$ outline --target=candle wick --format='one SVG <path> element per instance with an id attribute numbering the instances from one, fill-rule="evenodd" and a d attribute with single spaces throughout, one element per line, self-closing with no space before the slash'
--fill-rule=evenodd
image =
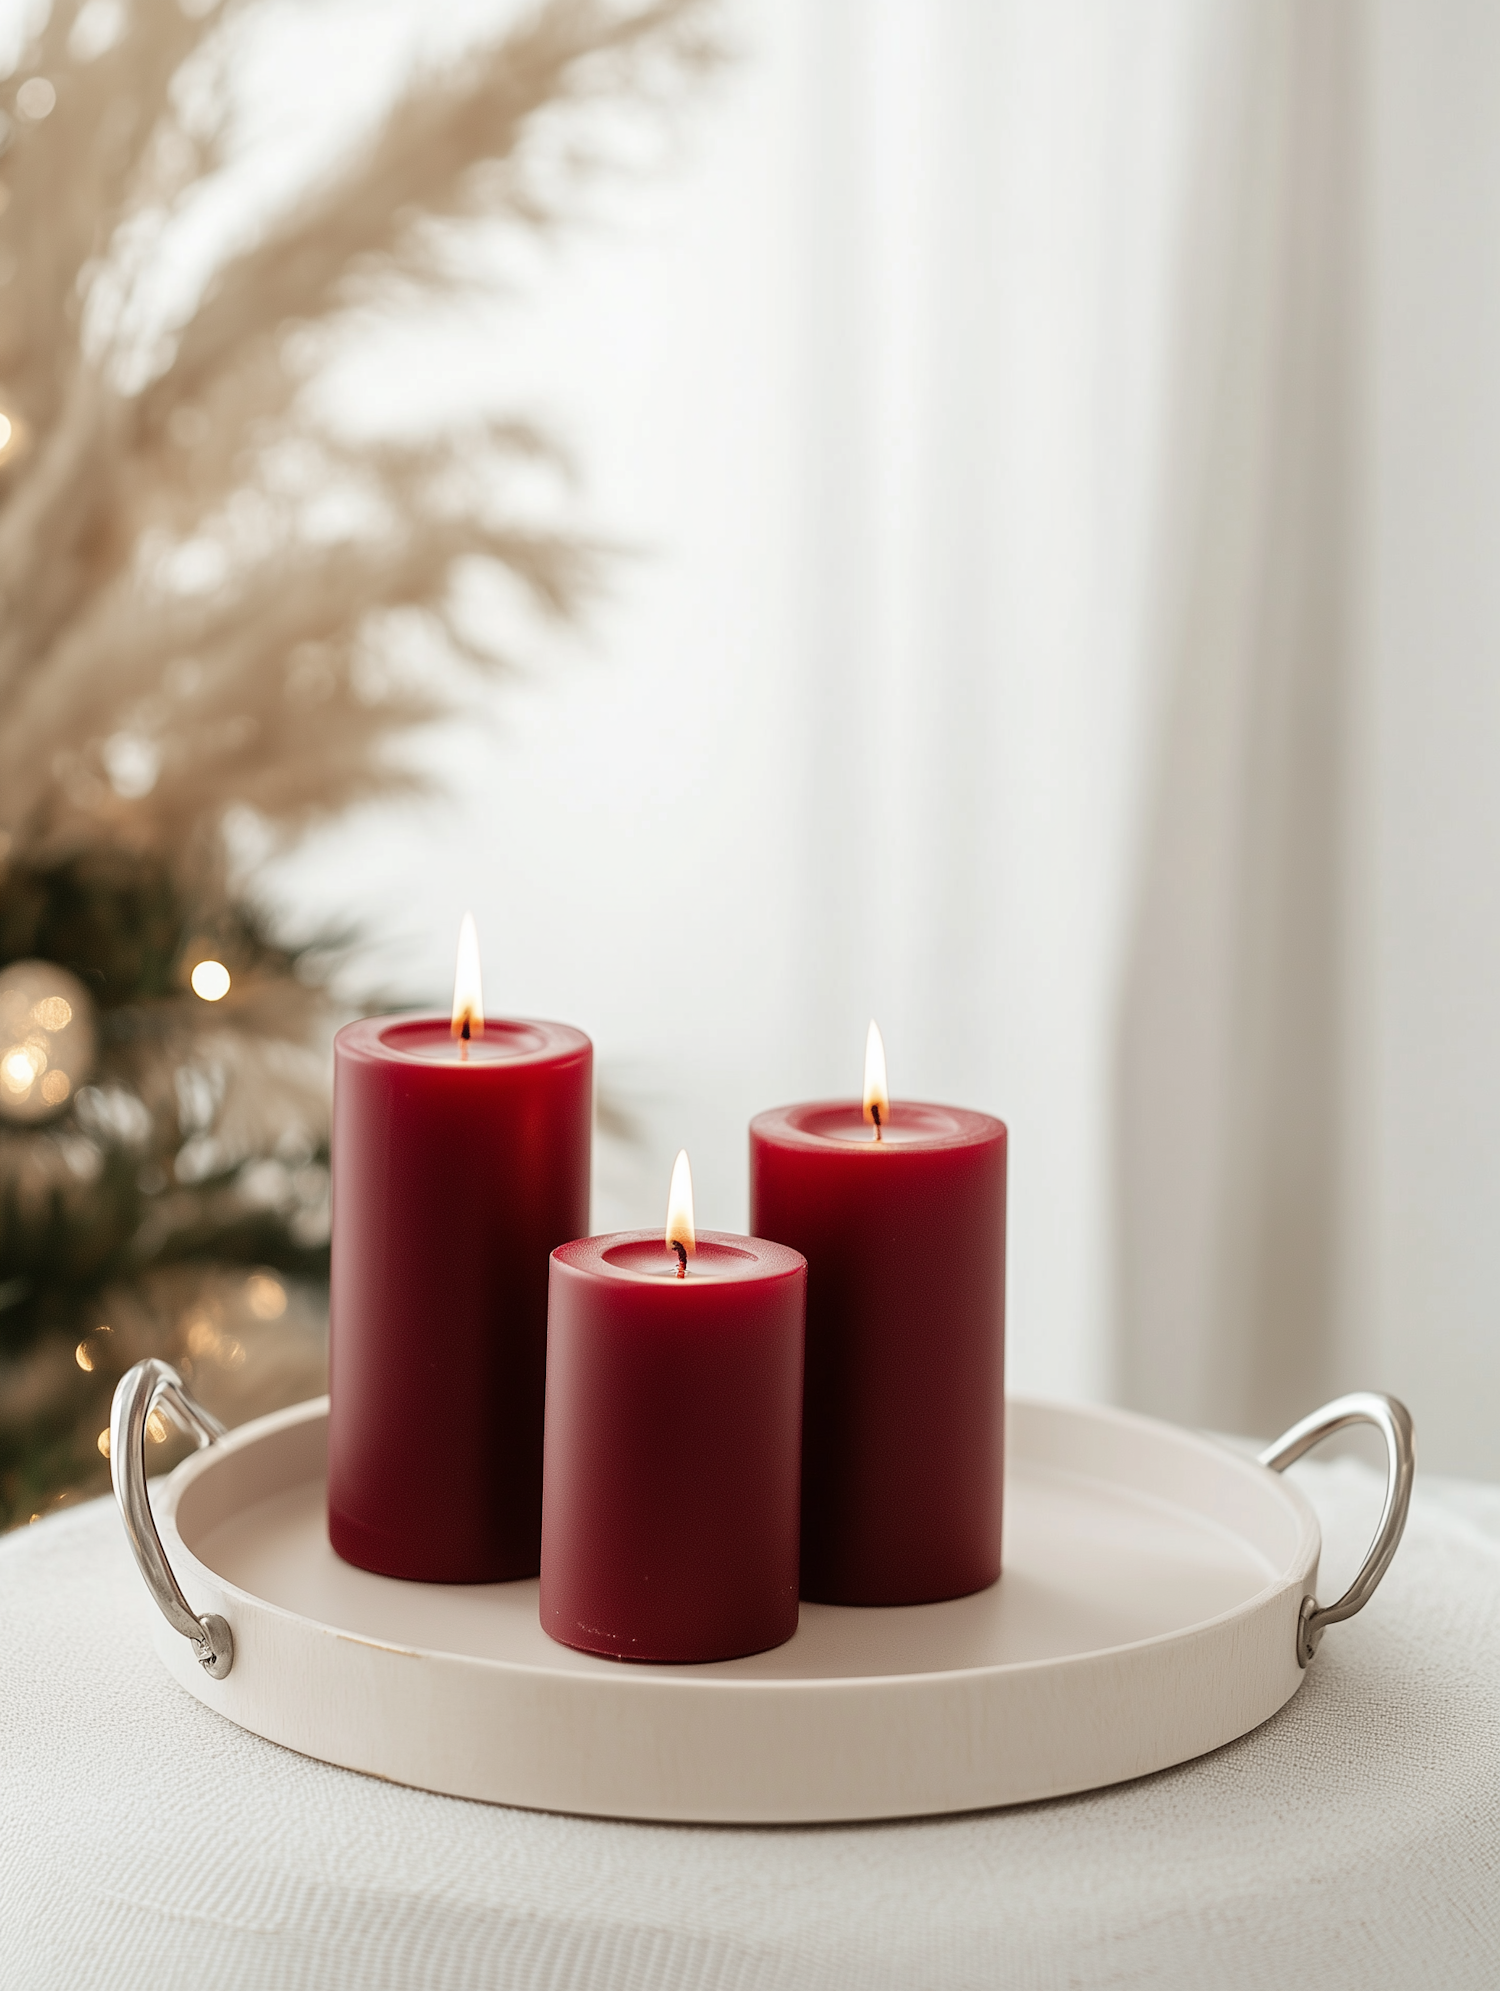
<path id="1" fill-rule="evenodd" d="M 460 1062 L 467 1062 L 469 1044 L 471 1037 L 471 1024 L 467 1013 L 463 1019 L 460 1031 Z"/>
<path id="2" fill-rule="evenodd" d="M 877 1144 L 883 1139 L 882 1132 L 881 1110 L 879 1104 L 871 1102 L 871 1114 L 874 1125 L 874 1140 Z"/>
<path id="3" fill-rule="evenodd" d="M 687 1270 L 687 1253 L 685 1245 L 678 1241 L 674 1240 L 671 1247 L 678 1260 L 678 1266 L 676 1275 L 677 1279 L 685 1279 Z"/>

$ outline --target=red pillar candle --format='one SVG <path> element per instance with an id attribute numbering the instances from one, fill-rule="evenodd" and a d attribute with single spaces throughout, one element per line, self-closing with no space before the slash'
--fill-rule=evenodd
<path id="1" fill-rule="evenodd" d="M 593 1049 L 583 1032 L 554 1023 L 484 1020 L 476 1005 L 466 1040 L 443 1018 L 371 1018 L 347 1026 L 336 1036 L 332 1153 L 333 1213 L 330 1311 L 329 1534 L 342 1558 L 383 1575 L 437 1582 L 488 1582 L 536 1575 L 539 1565 L 548 1256 L 555 1245 L 588 1229 Z"/>
<path id="2" fill-rule="evenodd" d="M 802 1596 L 838 1604 L 889 1605 L 939 1601 L 981 1590 L 999 1576 L 1001 1555 L 1006 1127 L 988 1114 L 904 1101 L 886 1109 L 878 1128 L 858 1101 L 803 1104 L 760 1114 L 751 1123 L 751 1224 L 756 1233 L 799 1249 L 808 1261 L 801 1562 Z"/>
<path id="3" fill-rule="evenodd" d="M 806 1266 L 799 1252 L 754 1238 L 705 1231 L 680 1259 L 660 1233 L 632 1232 L 576 1240 L 555 1250 L 551 1260 L 540 1608 L 541 1625 L 557 1641 L 583 1650 L 636 1661 L 683 1662 L 727 1659 L 781 1644 L 794 1633 L 798 1617 L 799 1471 Z"/>

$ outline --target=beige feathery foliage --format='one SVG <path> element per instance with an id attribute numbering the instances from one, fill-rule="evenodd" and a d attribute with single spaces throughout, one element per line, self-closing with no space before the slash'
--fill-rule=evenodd
<path id="1" fill-rule="evenodd" d="M 225 115 L 215 77 L 250 6 L 203 16 L 168 0 L 140 0 L 109 43 L 110 0 L 60 0 L 1 97 L 12 124 L 0 182 L 0 406 L 14 427 L 0 469 L 0 851 L 37 864 L 104 840 L 162 852 L 214 874 L 224 809 L 241 803 L 286 832 L 406 780 L 386 745 L 442 706 L 435 682 L 378 664 L 416 616 L 469 666 L 499 663 L 454 611 L 454 579 L 471 560 L 498 563 L 547 611 L 569 612 L 591 576 L 590 548 L 505 515 L 503 472 L 545 448 L 525 425 L 486 424 L 411 446 L 354 443 L 320 431 L 306 407 L 303 333 L 336 324 L 390 286 L 444 290 L 456 281 L 443 230 L 471 215 L 500 214 L 531 228 L 555 216 L 555 156 L 530 144 L 537 128 L 611 102 L 640 102 L 712 59 L 701 0 L 552 0 L 448 72 L 417 77 L 364 148 L 221 266 L 186 321 L 162 328 L 146 312 L 152 254 L 166 221 L 222 160 Z M 346 523 L 329 531 L 330 498 Z"/>
<path id="2" fill-rule="evenodd" d="M 101 1002 L 99 1067 L 50 1126 L 0 1125 L 0 1527 L 107 1483 L 98 1441 L 115 1377 L 143 1353 L 167 1355 L 229 1422 L 322 1387 L 317 1295 L 299 1281 L 328 1237 L 326 1003 L 234 889 L 223 827 L 236 806 L 285 836 L 360 799 L 410 783 L 392 744 L 503 659 L 476 609 L 475 567 L 503 570 L 547 613 L 570 614 L 592 578 L 596 549 L 536 523 L 509 495 L 551 451 L 526 422 L 488 422 L 402 444 L 338 434 L 317 417 L 317 366 L 374 308 L 457 291 L 465 223 L 489 215 L 532 231 L 556 218 L 581 172 L 619 146 L 622 107 L 651 107 L 714 57 L 705 26 L 713 0 L 546 0 L 446 71 L 413 77 L 377 130 L 251 238 L 229 246 L 203 289 L 170 315 L 172 231 L 235 164 L 229 74 L 255 28 L 254 0 L 0 0 L 42 21 L 0 94 L 0 961 L 42 954 L 90 978 Z M 232 968 L 231 992 L 214 1005 L 187 992 L 187 970 L 210 954 Z"/>

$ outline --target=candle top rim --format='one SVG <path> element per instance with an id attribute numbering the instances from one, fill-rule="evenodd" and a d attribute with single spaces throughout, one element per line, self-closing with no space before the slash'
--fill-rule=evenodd
<path id="1" fill-rule="evenodd" d="M 342 1027 L 335 1035 L 335 1048 L 343 1054 L 430 1070 L 471 1072 L 521 1067 L 585 1056 L 593 1051 L 590 1038 L 575 1026 L 542 1019 L 486 1017 L 483 1035 L 474 1040 L 479 1054 L 467 1065 L 459 1060 L 450 1015 L 415 1010 L 359 1019 Z M 430 1053 L 432 1039 L 451 1041 L 455 1050 L 453 1058 L 434 1058 Z M 427 1053 L 398 1041 L 402 1036 L 428 1039 Z"/>
<path id="2" fill-rule="evenodd" d="M 804 1255 L 788 1245 L 740 1234 L 698 1230 L 696 1252 L 689 1258 L 687 1276 L 680 1280 L 675 1277 L 676 1260 L 658 1228 L 596 1234 L 556 1247 L 551 1258 L 569 1269 L 634 1287 L 705 1288 L 787 1277 L 805 1271 Z M 654 1246 L 661 1254 L 661 1270 L 647 1270 L 619 1262 L 612 1254 L 637 1246 Z M 694 1279 L 694 1265 L 706 1257 L 712 1266 L 711 1274 Z M 699 1265 L 700 1276 L 709 1266 Z"/>
<path id="3" fill-rule="evenodd" d="M 821 1153 L 862 1155 L 867 1152 L 880 1155 L 921 1154 L 986 1145 L 1009 1136 L 1005 1122 L 985 1112 L 933 1102 L 895 1098 L 890 1105 L 886 1131 L 895 1137 L 878 1143 L 864 1119 L 861 1099 L 845 1098 L 792 1103 L 755 1114 L 750 1123 L 751 1135 Z M 932 1116 L 925 1128 L 916 1128 L 908 1116 Z M 840 1122 L 838 1133 L 818 1122 Z"/>

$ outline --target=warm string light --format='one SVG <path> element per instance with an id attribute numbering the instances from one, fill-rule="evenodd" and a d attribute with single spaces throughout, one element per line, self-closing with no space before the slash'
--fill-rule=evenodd
<path id="1" fill-rule="evenodd" d="M 19 1096 L 27 1094 L 36 1078 L 45 1070 L 47 1060 L 46 1049 L 39 1043 L 29 1040 L 24 1043 L 11 1046 L 0 1059 L 0 1082 L 11 1092 Z"/>
<path id="2" fill-rule="evenodd" d="M 164 1443 L 169 1435 L 169 1427 L 159 1410 L 153 1409 L 146 1420 L 146 1433 L 151 1442 L 159 1444 Z M 105 1459 L 111 1458 L 111 1434 L 107 1426 L 99 1432 L 96 1442 L 97 1449 Z"/>
<path id="3" fill-rule="evenodd" d="M 243 1343 L 232 1334 L 221 1328 L 211 1312 L 205 1308 L 197 1311 L 187 1321 L 184 1339 L 188 1355 L 199 1360 L 212 1359 L 223 1367 L 241 1367 L 247 1358 Z"/>
<path id="4" fill-rule="evenodd" d="M 192 970 L 190 980 L 193 991 L 202 1000 L 212 1003 L 221 1000 L 229 991 L 232 979 L 226 966 L 215 959 L 205 959 L 198 962 Z"/>
<path id="5" fill-rule="evenodd" d="M 460 1059 L 466 1059 L 470 1039 L 482 1037 L 484 1030 L 484 1015 L 479 950 L 475 923 L 471 912 L 465 911 L 460 929 L 455 974 L 451 1029 L 453 1037 L 460 1041 Z"/>
<path id="6" fill-rule="evenodd" d="M 669 1193 L 665 1243 L 678 1257 L 678 1279 L 686 1278 L 688 1258 L 696 1253 L 692 1180 L 687 1150 L 680 1150 L 674 1163 Z"/>
<path id="7" fill-rule="evenodd" d="M 26 426 L 19 417 L 7 410 L 0 410 L 0 464 L 6 463 L 21 450 L 27 438 Z"/>
<path id="8" fill-rule="evenodd" d="M 285 1313 L 287 1306 L 287 1293 L 281 1281 L 269 1273 L 254 1273 L 246 1281 L 246 1297 L 250 1310 L 258 1319 L 267 1320 L 278 1318 Z"/>
<path id="9" fill-rule="evenodd" d="M 47 1118 L 65 1106 L 77 1085 L 87 1078 L 93 1055 L 93 1027 L 88 1015 L 87 995 L 72 975 L 48 962 L 19 962 L 0 972 L 0 1119 L 24 1122 Z M 67 994 L 55 986 L 60 980 Z"/>
<path id="10" fill-rule="evenodd" d="M 874 1125 L 876 1142 L 881 1141 L 883 1128 L 890 1120 L 890 1107 L 885 1054 L 882 1037 L 876 1022 L 872 1018 L 868 1027 L 864 1066 L 863 1117 L 866 1123 Z"/>
<path id="11" fill-rule="evenodd" d="M 86 1373 L 92 1373 L 97 1366 L 94 1347 L 90 1343 L 97 1343 L 98 1337 L 110 1335 L 112 1330 L 108 1323 L 102 1323 L 78 1343 L 75 1349 L 75 1361 L 78 1367 Z"/>

